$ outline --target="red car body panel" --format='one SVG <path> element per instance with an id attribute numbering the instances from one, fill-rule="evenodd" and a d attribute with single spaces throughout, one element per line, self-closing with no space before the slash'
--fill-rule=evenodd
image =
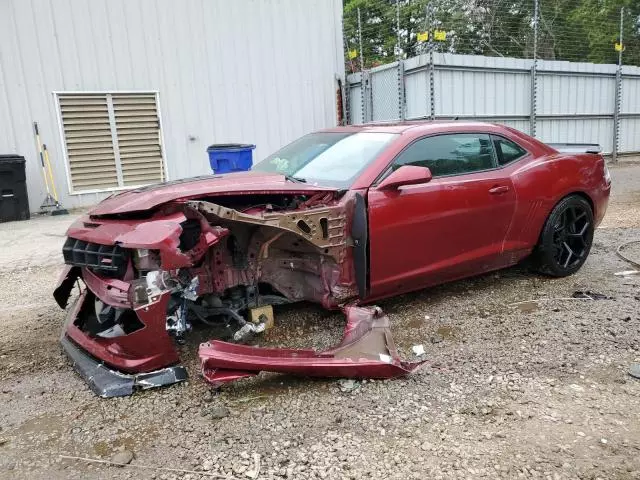
<path id="1" fill-rule="evenodd" d="M 68 228 L 70 243 L 77 242 L 70 253 L 87 262 L 100 245 L 128 252 L 127 270 L 112 278 L 94 267 L 81 265 L 67 271 L 54 295 L 61 306 L 65 306 L 75 279 L 81 277 L 87 287 L 71 311 L 65 336 L 106 365 L 123 372 L 151 372 L 179 361 L 171 336 L 167 333 L 169 312 L 177 312 L 176 300 L 217 298 L 238 287 L 268 283 L 289 301 L 310 300 L 329 308 L 343 308 L 348 318 L 344 343 L 329 352 L 259 349 L 216 342 L 201 345 L 200 354 L 205 375 L 213 384 L 253 375 L 262 370 L 325 376 L 393 376 L 410 372 L 415 366 L 401 362 L 391 345 L 391 363 L 370 358 L 340 358 L 340 349 L 367 336 L 377 316 L 369 311 L 364 330 L 354 337 L 352 316 L 365 315 L 355 305 L 516 264 L 532 252 L 548 215 L 560 200 L 570 194 L 583 195 L 592 205 L 596 226 L 604 218 L 611 184 L 605 180 L 605 163 L 601 156 L 591 154 L 565 155 L 530 137 L 506 126 L 458 122 L 425 122 L 413 124 L 341 127 L 327 131 L 386 132 L 398 135 L 355 179 L 348 191 L 293 182 L 281 175 L 252 172 L 211 176 L 133 190 L 110 197 Z M 512 140 L 529 153 L 504 167 L 460 175 L 451 175 L 388 189 L 378 181 L 399 153 L 414 141 L 428 136 L 454 132 L 494 134 Z M 108 338 L 89 333 L 87 325 L 98 325 L 102 317 L 85 305 L 93 301 L 104 310 L 105 305 L 133 312 L 141 325 Z M 171 284 L 156 286 L 146 277 L 136 277 L 134 265 L 140 252 L 157 252 L 157 268 L 165 273 Z M 199 233 L 187 249 L 183 244 L 188 222 Z M 290 203 L 272 207 L 282 197 Z"/>
<path id="2" fill-rule="evenodd" d="M 211 227 L 207 224 L 202 224 L 203 234 L 198 244 L 187 254 L 181 253 L 178 248 L 180 235 L 182 231 L 181 223 L 188 219 L 183 212 L 175 212 L 170 214 L 159 213 L 144 221 L 136 220 L 93 220 L 82 217 L 75 221 L 68 229 L 67 235 L 73 238 L 102 245 L 122 245 L 132 249 L 144 249 L 159 250 L 164 268 L 169 270 L 193 264 L 197 260 L 204 254 L 207 248 L 218 241 L 229 232 L 224 229 Z"/>
<path id="3" fill-rule="evenodd" d="M 386 379 L 408 374 L 420 367 L 424 362 L 403 362 L 397 352 L 389 331 L 389 319 L 376 308 L 357 307 L 352 305 L 344 308 L 347 320 L 344 337 L 339 345 L 330 350 L 322 352 L 307 350 L 272 348 L 259 348 L 216 341 L 200 345 L 199 352 L 203 375 L 207 381 L 215 386 L 241 378 L 253 376 L 262 371 L 333 378 L 369 378 Z"/>
<path id="4" fill-rule="evenodd" d="M 444 123 L 433 130 L 411 129 L 403 141 L 386 152 L 359 179 L 373 184 L 378 176 L 407 145 L 419 138 L 440 133 L 493 133 L 515 141 L 530 154 L 502 168 L 481 172 L 433 179 L 426 184 L 405 186 L 397 190 L 381 191 L 372 186 L 368 193 L 371 267 L 371 284 L 370 301 L 513 265 L 530 254 L 537 241 L 545 221 L 555 204 L 562 198 L 572 193 L 583 193 L 593 202 L 595 223 L 600 224 L 606 210 L 610 188 L 603 180 L 604 159 L 593 163 L 593 155 L 564 155 L 514 129 L 497 125 Z M 402 248 L 391 250 L 387 247 L 399 238 L 403 239 Z"/>
<path id="5" fill-rule="evenodd" d="M 165 295 L 151 308 L 135 310 L 139 318 L 145 327 L 128 335 L 116 338 L 104 338 L 89 336 L 72 322 L 67 323 L 65 332 L 74 342 L 95 357 L 111 367 L 123 372 L 150 372 L 178 362 L 179 357 L 173 342 L 166 330 L 164 319 L 169 296 Z M 86 294 L 86 290 L 71 308 L 70 318 L 75 318 L 78 314 Z"/>
<path id="6" fill-rule="evenodd" d="M 503 267 L 509 263 L 503 256 L 503 243 L 516 208 L 516 197 L 510 178 L 492 172 L 474 175 L 472 180 L 450 177 L 433 180 L 426 184 L 401 187 L 397 190 L 383 191 L 371 189 L 368 196 L 369 214 L 371 269 L 371 295 L 377 298 L 410 290 L 418 283 L 423 286 L 441 283 L 473 273 L 479 273 Z M 500 195 L 492 195 L 487 192 L 497 185 L 508 185 L 509 191 Z M 404 239 L 404 249 L 389 249 L 387 245 L 395 243 L 399 237 Z M 398 210 L 405 214 L 398 215 Z"/>
<path id="7" fill-rule="evenodd" d="M 113 215 L 138 211 L 145 211 L 172 201 L 185 200 L 207 196 L 249 193 L 307 193 L 311 191 L 323 191 L 332 189 L 310 185 L 290 184 L 282 175 L 276 174 L 249 172 L 236 172 L 223 175 L 209 175 L 193 179 L 180 180 L 127 191 L 114 195 L 106 199 L 89 212 L 93 215 Z"/>

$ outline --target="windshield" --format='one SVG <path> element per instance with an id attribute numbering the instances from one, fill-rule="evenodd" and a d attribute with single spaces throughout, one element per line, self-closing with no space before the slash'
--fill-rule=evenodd
<path id="1" fill-rule="evenodd" d="M 251 170 L 279 173 L 288 176 L 290 180 L 341 188 L 348 188 L 363 169 L 395 138 L 397 134 L 366 132 L 353 133 L 345 132 L 321 132 L 307 135 L 284 147 L 255 165 Z"/>

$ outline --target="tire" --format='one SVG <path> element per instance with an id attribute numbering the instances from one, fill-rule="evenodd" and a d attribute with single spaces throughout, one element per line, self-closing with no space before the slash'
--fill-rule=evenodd
<path id="1" fill-rule="evenodd" d="M 590 204 L 586 199 L 578 195 L 571 195 L 561 200 L 552 210 L 545 223 L 533 256 L 536 270 L 544 274 L 555 277 L 564 277 L 573 274 L 579 270 L 586 260 L 592 245 L 594 230 L 593 212 Z"/>

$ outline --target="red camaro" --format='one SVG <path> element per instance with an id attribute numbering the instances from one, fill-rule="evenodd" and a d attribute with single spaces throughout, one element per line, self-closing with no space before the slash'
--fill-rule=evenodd
<path id="1" fill-rule="evenodd" d="M 556 277 L 576 273 L 588 256 L 595 228 L 605 215 L 610 189 L 609 174 L 602 156 L 586 145 L 582 153 L 564 153 L 506 126 L 463 122 L 424 122 L 393 125 L 369 125 L 336 128 L 306 135 L 262 161 L 249 172 L 206 176 L 135 189 L 111 196 L 70 226 L 63 252 L 67 267 L 53 296 L 64 309 L 78 278 L 85 286 L 70 310 L 62 340 L 65 351 L 95 392 L 103 396 L 127 395 L 136 389 L 169 384 L 187 378 L 174 346 L 196 322 L 223 327 L 234 343 L 215 340 L 202 344 L 199 352 L 205 379 L 215 384 L 257 374 L 261 370 L 318 376 L 388 378 L 412 371 L 418 364 L 401 361 L 389 335 L 388 320 L 378 308 L 362 306 L 383 298 L 513 265 L 529 257 L 540 272 Z M 348 319 L 342 343 L 329 351 L 270 349 L 240 345 L 272 323 L 272 305 L 305 300 L 316 302 L 328 309 L 343 309 Z"/>

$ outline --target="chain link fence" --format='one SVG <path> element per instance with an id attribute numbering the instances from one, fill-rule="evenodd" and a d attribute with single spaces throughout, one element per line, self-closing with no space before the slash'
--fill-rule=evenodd
<path id="1" fill-rule="evenodd" d="M 415 119 L 464 118 L 506 123 L 549 142 L 599 142 L 616 160 L 619 153 L 640 152 L 640 138 L 634 133 L 640 130 L 640 3 L 627 0 L 605 2 L 587 0 L 344 0 L 344 34 L 346 69 L 349 74 L 347 107 L 349 122 L 354 123 Z"/>

